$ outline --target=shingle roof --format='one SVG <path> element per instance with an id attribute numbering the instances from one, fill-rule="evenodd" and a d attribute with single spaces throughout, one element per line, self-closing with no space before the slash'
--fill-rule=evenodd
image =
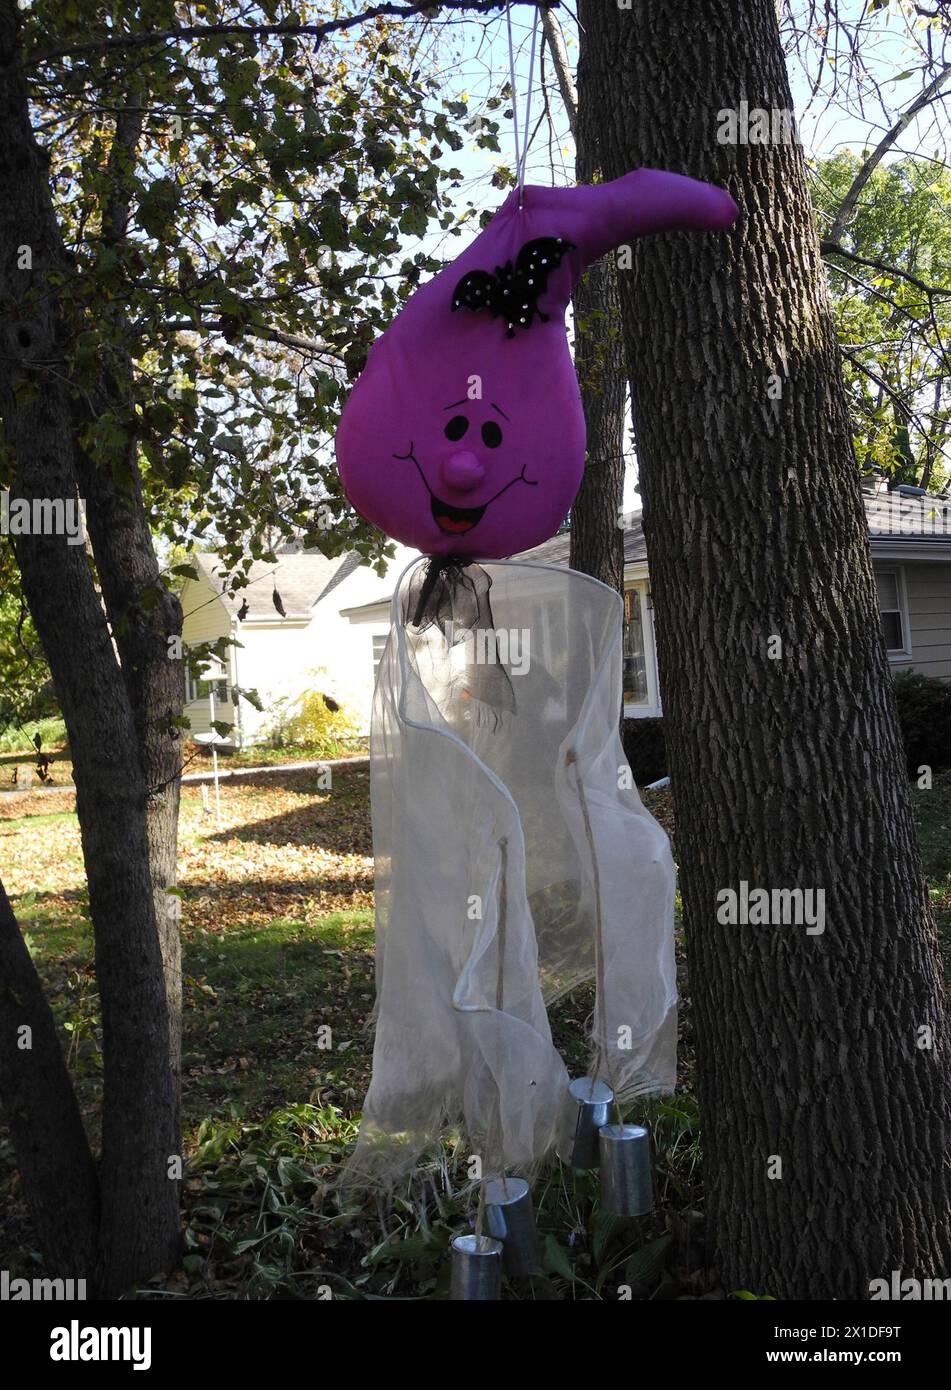
<path id="1" fill-rule="evenodd" d="M 355 553 L 329 558 L 316 551 L 302 551 L 294 553 L 279 553 L 276 563 L 261 561 L 252 562 L 248 575 L 248 585 L 232 594 L 225 592 L 217 555 L 211 552 L 196 552 L 193 557 L 199 571 L 210 580 L 231 616 L 237 615 L 244 603 L 248 605 L 244 620 L 277 619 L 281 617 L 275 607 L 273 597 L 275 591 L 279 594 L 287 619 L 311 618 L 313 607 L 344 577 L 340 572 L 348 565 L 348 574 L 360 565 L 360 558 Z"/>
<path id="2" fill-rule="evenodd" d="M 358 552 L 351 552 L 343 557 L 342 563 L 338 567 L 318 597 L 317 602 L 322 601 L 342 582 L 361 566 L 362 558 Z"/>
<path id="3" fill-rule="evenodd" d="M 559 534 L 538 546 L 515 557 L 519 560 L 534 560 L 542 563 L 567 565 L 569 561 L 570 543 L 569 533 L 565 532 Z M 626 564 L 647 560 L 647 554 L 640 512 L 625 514 L 624 545 L 624 559 Z"/>
<path id="4" fill-rule="evenodd" d="M 904 540 L 920 544 L 925 540 L 951 541 L 951 499 L 928 494 L 901 493 L 897 489 L 863 497 L 872 542 Z M 646 562 L 647 553 L 640 512 L 625 514 L 624 559 L 626 564 Z M 515 558 L 553 564 L 569 564 L 570 535 L 562 533 Z"/>
<path id="5" fill-rule="evenodd" d="M 894 489 L 864 496 L 866 514 L 872 539 L 905 540 L 919 540 L 932 538 L 936 540 L 951 540 L 951 499 L 938 496 Z"/>

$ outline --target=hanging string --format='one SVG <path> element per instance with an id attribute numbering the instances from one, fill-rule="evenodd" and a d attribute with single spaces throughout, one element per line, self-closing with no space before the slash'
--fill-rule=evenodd
<path id="1" fill-rule="evenodd" d="M 530 120 L 539 19 L 539 12 L 537 6 L 534 10 L 528 84 L 523 136 L 520 142 L 515 69 L 515 54 L 512 30 L 510 0 L 506 0 L 506 20 L 515 151 L 515 161 L 519 208 L 523 208 L 525 175 L 526 171 L 529 139 Z"/>
<path id="2" fill-rule="evenodd" d="M 523 205 L 524 187 L 528 153 L 531 105 L 533 92 L 536 48 L 539 19 L 539 12 L 536 6 L 534 13 L 529 69 L 529 73 L 524 130 L 522 142 L 521 161 L 518 174 L 519 198 L 519 207 Z"/>
<path id="3" fill-rule="evenodd" d="M 513 116 L 516 172 L 517 177 L 520 181 L 521 164 L 515 71 L 515 61 L 511 19 L 510 4 L 507 0 L 506 7 L 506 18 L 509 64 L 510 72 L 510 86 Z M 521 184 L 519 180 L 519 204 L 521 207 Z"/>

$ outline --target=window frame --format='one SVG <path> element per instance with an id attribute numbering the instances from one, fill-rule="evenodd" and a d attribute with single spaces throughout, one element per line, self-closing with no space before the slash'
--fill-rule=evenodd
<path id="1" fill-rule="evenodd" d="M 911 628 L 904 567 L 900 565 L 875 565 L 873 571 L 876 581 L 876 601 L 880 620 L 885 613 L 898 613 L 901 624 L 903 644 L 900 648 L 888 647 L 884 632 L 884 625 L 882 625 L 883 638 L 886 642 L 886 653 L 889 660 L 904 661 L 912 656 Z M 881 607 L 878 585 L 878 579 L 887 575 L 893 577 L 895 581 L 898 608 L 885 609 Z"/>
<path id="2" fill-rule="evenodd" d="M 647 682 L 647 702 L 638 704 L 624 698 L 623 707 L 624 718 L 662 718 L 659 689 L 652 607 L 650 600 L 650 583 L 648 575 L 630 576 L 625 575 L 624 590 L 635 595 L 641 606 L 641 618 L 644 643 L 645 670 Z"/>
<path id="3" fill-rule="evenodd" d="M 186 682 L 185 707 L 204 701 L 209 699 L 209 687 L 214 687 L 216 706 L 233 704 L 231 685 L 228 673 L 222 662 L 223 674 L 210 680 L 196 676 L 187 664 L 185 672 Z M 186 646 L 184 652 L 186 659 L 189 650 Z M 223 696 L 221 690 L 222 686 L 224 690 Z"/>
<path id="4" fill-rule="evenodd" d="M 374 681 L 376 680 L 381 662 L 384 654 L 389 633 L 389 628 L 384 631 L 371 632 L 371 674 Z M 378 642 L 382 642 L 378 654 L 376 648 Z"/>

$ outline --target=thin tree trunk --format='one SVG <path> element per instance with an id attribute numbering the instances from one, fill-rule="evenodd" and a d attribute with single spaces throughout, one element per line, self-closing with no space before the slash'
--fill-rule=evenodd
<path id="1" fill-rule="evenodd" d="M 181 729 L 173 721 L 184 707 L 184 663 L 170 648 L 170 639 L 182 635 L 182 612 L 178 598 L 163 585 L 146 514 L 137 459 L 134 413 L 123 404 L 131 396 L 132 361 L 124 345 L 131 337 L 121 300 L 104 306 L 102 326 L 113 355 L 104 367 L 98 390 L 74 405 L 78 433 L 107 410 L 118 416 L 128 434 L 121 468 L 115 474 L 97 466 L 82 449 L 77 450 L 78 483 L 88 503 L 90 532 L 101 586 L 136 724 L 148 789 L 149 862 L 166 985 L 175 1109 L 175 1153 L 180 1151 L 181 1033 L 182 983 L 178 898 L 168 892 L 177 885 L 177 843 L 183 742 Z M 103 244 L 120 257 L 128 250 L 132 178 L 149 96 L 141 82 L 132 85 L 119 112 L 108 165 L 110 188 L 103 215 Z"/>
<path id="2" fill-rule="evenodd" d="M 182 998 L 181 949 L 177 897 L 168 892 L 177 884 L 177 844 L 183 735 L 171 719 L 181 714 L 184 701 L 183 660 L 170 658 L 169 638 L 181 634 L 182 615 L 178 597 L 164 589 L 146 521 L 137 470 L 132 459 L 127 461 L 133 481 L 130 492 L 124 495 L 109 476 L 80 456 L 77 471 L 88 506 L 89 526 L 101 585 L 121 661 L 121 668 L 130 700 L 147 788 L 148 859 L 165 981 L 169 1026 L 169 1046 L 175 1104 L 174 1130 L 177 1136 L 170 1152 L 180 1153 L 181 1018 Z M 147 591 L 153 607 L 143 601 Z"/>
<path id="3" fill-rule="evenodd" d="M 36 1238 L 50 1268 L 74 1278 L 95 1279 L 99 1217 L 99 1188 L 94 1163 L 61 1047 L 57 1027 L 32 960 L 3 887 L 0 882 L 0 1097 L 20 1166 L 24 1194 L 32 1214 Z"/>
<path id="4" fill-rule="evenodd" d="M 624 478 L 624 436 L 626 385 L 616 263 L 610 254 L 595 264 L 580 281 L 573 295 L 576 367 L 580 383 L 587 435 L 585 472 L 571 511 L 570 565 L 623 593 L 624 563 L 622 514 Z M 576 171 L 579 184 L 593 182 L 602 175 L 593 107 L 581 94 L 577 124 Z"/>
<path id="5" fill-rule="evenodd" d="M 581 0 L 585 76 L 599 126 L 606 175 L 649 164 L 727 185 L 741 206 L 741 222 L 728 234 L 655 238 L 635 243 L 634 272 L 619 276 L 635 408 L 695 1018 L 708 1218 L 725 1285 L 788 1298 L 867 1298 L 874 1278 L 939 1276 L 949 1253 L 947 1034 L 935 939 L 920 863 L 874 590 L 858 475 L 800 146 L 718 144 L 718 111 L 729 108 L 792 109 L 773 0 L 706 0 L 700 24 L 695 3 L 634 1 L 631 10 Z M 721 925 L 722 890 L 751 887 L 815 889 L 825 893 L 825 930 L 809 936 L 802 925 Z"/>
<path id="6" fill-rule="evenodd" d="M 622 512 L 624 476 L 623 454 L 625 393 L 624 359 L 615 263 L 607 256 L 587 272 L 573 295 L 575 355 L 587 432 L 586 465 L 582 483 L 572 507 L 570 534 L 570 567 L 587 573 L 623 593 L 624 568 Z M 596 124 L 587 100 L 580 104 L 560 23 L 552 10 L 542 8 L 542 23 L 576 147 L 576 175 L 578 183 L 590 183 L 601 177 Z"/>
<path id="7" fill-rule="evenodd" d="M 169 1180 L 169 1157 L 178 1152 L 170 1062 L 168 1011 L 149 866 L 148 784 L 131 703 L 84 550 L 58 535 L 19 536 L 15 549 L 29 606 L 46 653 L 69 737 L 77 789 L 77 804 L 96 945 L 96 968 L 102 1008 L 104 1071 L 99 1292 L 116 1293 L 175 1262 L 179 1239 L 177 1184 Z M 48 275 L 68 270 L 50 198 L 46 161 L 32 134 L 24 77 L 16 65 L 18 14 L 13 0 L 0 0 L 0 104 L 5 134 L 0 146 L 0 413 L 15 464 L 13 491 L 24 500 L 76 498 L 76 447 L 70 400 L 62 372 L 45 367 L 62 361 L 67 334 Z M 31 268 L 21 264 L 21 247 L 29 248 Z M 17 1154 L 25 1166 L 31 1154 Z"/>

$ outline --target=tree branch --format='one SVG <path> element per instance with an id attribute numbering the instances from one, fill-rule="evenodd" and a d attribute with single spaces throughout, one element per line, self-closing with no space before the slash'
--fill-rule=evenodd
<path id="1" fill-rule="evenodd" d="M 876 259 L 864 257 L 846 248 L 839 243 L 826 239 L 821 242 L 820 249 L 823 255 L 839 255 L 856 263 L 902 278 L 919 289 L 928 296 L 951 296 L 951 289 L 928 285 L 917 277 L 899 267 L 891 265 Z"/>
<path id="2" fill-rule="evenodd" d="M 274 342 L 311 355 L 328 357 L 340 362 L 344 360 L 342 354 L 317 340 L 281 330 L 257 326 L 240 329 L 241 336 Z M 219 321 L 200 323 L 190 320 L 174 321 L 165 321 L 160 327 L 167 332 L 197 332 L 201 330 L 216 332 L 223 332 L 223 324 Z"/>
<path id="3" fill-rule="evenodd" d="M 899 118 L 868 157 L 858 172 L 837 213 L 827 239 L 831 243 L 838 244 L 863 190 L 878 164 L 919 112 L 937 98 L 943 85 L 951 78 L 951 63 L 932 80 Z"/>
<path id="4" fill-rule="evenodd" d="M 553 14 L 549 5 L 545 3 L 541 9 L 541 19 L 567 116 L 572 136 L 577 139 L 578 97 L 573 74 L 570 67 L 562 28 L 559 21 Z"/>
<path id="5" fill-rule="evenodd" d="M 505 0 L 430 0 L 408 5 L 386 0 L 357 14 L 317 23 L 308 24 L 286 21 L 270 24 L 225 23 L 213 25 L 176 25 L 164 30 L 117 35 L 90 43 L 65 45 L 33 54 L 24 54 L 23 67 L 36 67 L 63 57 L 77 57 L 120 50 L 128 50 L 166 43 L 199 40 L 212 37 L 261 38 L 292 36 L 312 37 L 319 43 L 330 34 L 345 31 L 381 17 L 409 18 L 420 14 L 430 17 L 441 9 L 486 13 L 503 8 Z M 537 0 L 510 0 L 514 4 L 537 5 Z"/>

